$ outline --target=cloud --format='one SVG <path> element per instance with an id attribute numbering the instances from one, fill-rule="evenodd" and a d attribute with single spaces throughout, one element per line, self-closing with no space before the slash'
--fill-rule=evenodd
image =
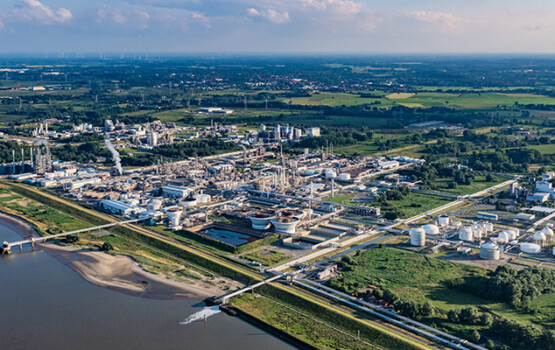
<path id="1" fill-rule="evenodd" d="M 37 0 L 19 0 L 21 1 L 4 15 L 4 19 L 6 20 L 18 22 L 27 22 L 48 25 L 70 21 L 73 17 L 71 11 L 65 8 L 61 7 L 57 9 L 53 9 Z"/>
<path id="2" fill-rule="evenodd" d="M 246 13 L 247 17 L 252 18 L 259 18 L 276 24 L 280 24 L 285 23 L 290 21 L 289 13 L 286 11 L 279 11 L 272 8 L 260 11 L 254 8 L 249 8 Z"/>
<path id="3" fill-rule="evenodd" d="M 352 16 L 358 14 L 364 10 L 364 4 L 350 0 L 301 0 L 302 6 L 306 8 L 312 8 L 316 10 L 323 11 L 328 11 L 336 15 L 345 16 Z"/>
<path id="4" fill-rule="evenodd" d="M 453 29 L 460 26 L 463 22 L 462 19 L 452 14 L 448 13 L 433 11 L 417 11 L 407 14 L 411 17 L 421 22 L 435 24 L 439 24 L 443 27 Z"/>
<path id="5" fill-rule="evenodd" d="M 151 17 L 149 13 L 143 11 L 130 9 L 122 9 L 109 6 L 105 5 L 97 9 L 95 15 L 94 19 L 96 23 L 112 23 L 121 25 L 128 24 L 134 27 L 144 29 L 148 28 Z"/>

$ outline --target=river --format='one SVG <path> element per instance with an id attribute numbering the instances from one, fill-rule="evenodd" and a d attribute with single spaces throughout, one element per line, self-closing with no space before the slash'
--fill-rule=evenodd
<path id="1" fill-rule="evenodd" d="M 207 318 L 205 323 L 201 320 L 181 325 L 192 315 L 203 310 L 203 304 L 194 300 L 163 300 L 140 298 L 97 286 L 86 281 L 70 268 L 44 251 L 32 251 L 28 246 L 21 255 L 16 247 L 12 255 L 0 257 L 0 303 L 1 307 L 0 324 L 0 349 L 112 349 L 257 349 L 294 349 L 290 345 L 239 319 L 220 312 Z M 18 240 L 26 233 L 0 220 L 0 242 Z M 214 313 L 206 309 L 208 315 Z"/>

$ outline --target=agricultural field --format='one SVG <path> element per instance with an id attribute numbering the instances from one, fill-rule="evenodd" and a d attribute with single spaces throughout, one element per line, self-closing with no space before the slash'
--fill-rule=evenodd
<path id="1" fill-rule="evenodd" d="M 512 107 L 518 104 L 523 105 L 532 104 L 555 105 L 555 98 L 543 95 L 539 95 L 528 93 L 506 93 L 469 91 L 464 93 L 429 92 L 409 93 L 395 93 L 389 94 L 384 97 L 373 98 L 363 97 L 357 94 L 343 93 L 315 93 L 308 97 L 298 97 L 284 100 L 284 102 L 296 105 L 325 106 L 336 107 L 343 106 L 374 105 L 379 108 L 390 108 L 396 104 L 412 108 L 446 107 L 460 109 L 484 109 L 488 110 L 495 109 L 499 106 Z M 375 92 L 376 96 L 381 96 L 381 93 Z"/>

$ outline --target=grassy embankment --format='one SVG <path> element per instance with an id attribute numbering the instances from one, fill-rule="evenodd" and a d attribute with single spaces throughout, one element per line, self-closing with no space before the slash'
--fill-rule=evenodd
<path id="1" fill-rule="evenodd" d="M 413 340 L 407 339 L 376 323 L 355 316 L 346 311 L 333 308 L 326 302 L 304 295 L 297 291 L 275 284 L 262 286 L 258 291 L 264 296 L 252 294 L 245 294 L 232 300 L 231 305 L 256 318 L 319 349 L 375 349 L 372 345 L 388 350 L 401 349 L 426 349 L 429 348 Z M 360 341 L 356 331 L 360 331 Z"/>

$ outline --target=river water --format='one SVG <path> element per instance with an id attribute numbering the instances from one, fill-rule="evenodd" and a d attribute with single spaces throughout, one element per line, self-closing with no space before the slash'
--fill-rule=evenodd
<path id="1" fill-rule="evenodd" d="M 0 349 L 78 349 L 82 350 L 97 349 L 253 349 L 294 349 L 290 345 L 235 317 L 203 309 L 203 305 L 195 300 L 158 300 L 135 297 L 97 286 L 85 281 L 73 270 L 43 251 L 31 251 L 30 247 L 19 255 L 17 247 L 11 256 L 1 256 L 0 261 Z M 19 240 L 24 233 L 0 221 L 0 242 Z M 187 322 L 197 312 L 210 314 L 205 325 L 202 316 L 199 321 Z"/>

